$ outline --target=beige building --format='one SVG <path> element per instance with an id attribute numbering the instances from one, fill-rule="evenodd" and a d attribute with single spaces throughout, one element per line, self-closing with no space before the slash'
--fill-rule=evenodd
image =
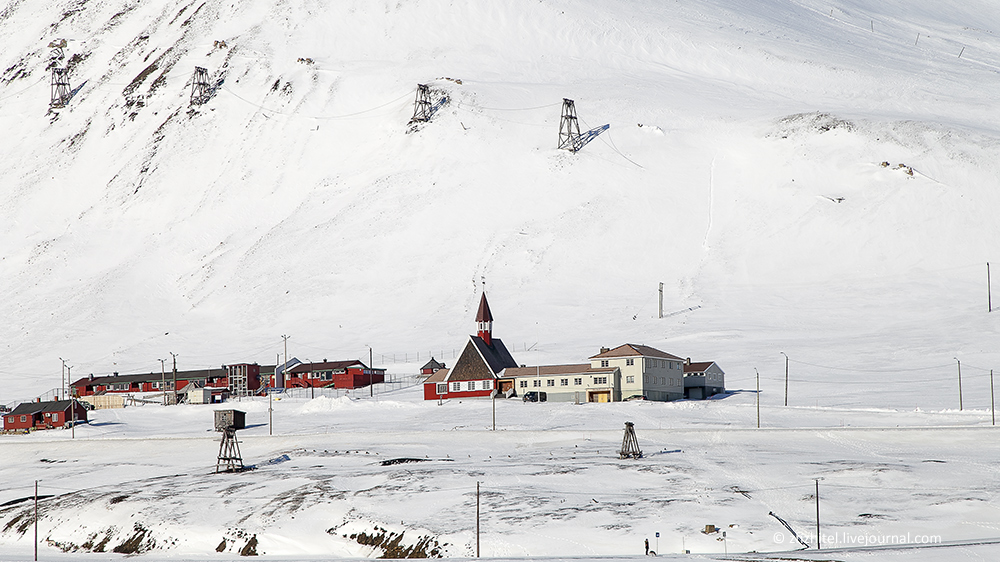
<path id="1" fill-rule="evenodd" d="M 616 367 L 595 368 L 589 364 L 571 364 L 528 367 L 506 368 L 501 376 L 501 388 L 512 388 L 517 396 L 522 396 L 527 392 L 546 392 L 548 402 L 610 402 L 622 400 L 621 387 L 621 371 Z"/>
<path id="2" fill-rule="evenodd" d="M 648 346 L 632 344 L 625 344 L 612 349 L 602 348 L 600 353 L 590 358 L 592 369 L 619 368 L 621 378 L 621 394 L 623 399 L 641 396 L 648 400 L 665 401 L 684 399 L 684 359 Z"/>

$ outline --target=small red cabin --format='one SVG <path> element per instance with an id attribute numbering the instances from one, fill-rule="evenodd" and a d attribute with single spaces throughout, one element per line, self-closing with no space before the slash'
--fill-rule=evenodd
<path id="1" fill-rule="evenodd" d="M 48 429 L 67 426 L 72 422 L 75 409 L 75 418 L 78 423 L 87 421 L 87 410 L 76 400 L 55 400 L 46 402 L 29 402 L 18 405 L 13 411 L 3 414 L 4 430 Z"/>

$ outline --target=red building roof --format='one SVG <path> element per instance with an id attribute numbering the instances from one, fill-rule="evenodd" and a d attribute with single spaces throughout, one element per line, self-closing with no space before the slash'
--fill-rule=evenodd
<path id="1" fill-rule="evenodd" d="M 482 295 L 478 311 L 477 310 L 476 322 L 492 322 L 493 318 L 484 292 Z"/>

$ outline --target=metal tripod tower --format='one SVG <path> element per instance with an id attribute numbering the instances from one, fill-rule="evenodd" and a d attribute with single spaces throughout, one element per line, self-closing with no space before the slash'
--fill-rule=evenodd
<path id="1" fill-rule="evenodd" d="M 204 103 L 209 100 L 210 95 L 209 76 L 206 68 L 196 66 L 192 78 L 192 86 L 190 102 L 193 105 L 199 105 Z"/>
<path id="2" fill-rule="evenodd" d="M 63 108 L 68 103 L 71 96 L 71 92 L 68 75 L 69 73 L 68 68 L 52 67 L 50 108 Z"/>
<path id="3" fill-rule="evenodd" d="M 634 430 L 634 424 L 631 422 L 625 422 L 625 430 L 622 447 L 620 453 L 620 459 L 632 458 L 637 459 L 642 458 L 642 452 L 639 448 L 636 436 Z"/>
<path id="4" fill-rule="evenodd" d="M 425 122 L 429 121 L 433 112 L 429 88 L 426 84 L 418 84 L 416 94 L 414 105 L 414 112 L 410 122 Z"/>
<path id="5" fill-rule="evenodd" d="M 576 113 L 574 101 L 569 99 L 564 98 L 563 102 L 561 119 L 560 123 L 559 140 L 558 149 L 566 149 L 575 152 L 583 146 L 580 143 L 581 134 Z"/>
<path id="6" fill-rule="evenodd" d="M 223 472 L 235 472 L 242 471 L 244 467 L 236 436 L 236 429 L 232 427 L 226 427 L 223 431 L 223 437 L 220 446 L 219 456 L 217 462 L 216 473 Z"/>

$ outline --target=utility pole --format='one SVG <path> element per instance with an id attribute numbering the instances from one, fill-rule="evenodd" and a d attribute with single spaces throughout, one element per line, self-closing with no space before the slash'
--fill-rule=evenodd
<path id="1" fill-rule="evenodd" d="M 268 392 L 269 400 L 269 410 L 268 408 L 269 416 L 269 436 L 273 434 L 273 393 Z"/>
<path id="2" fill-rule="evenodd" d="M 176 378 L 177 370 L 176 363 L 177 355 L 172 352 L 168 352 L 172 355 L 173 362 L 172 373 L 172 385 L 171 389 L 173 397 L 173 402 L 176 406 L 177 403 L 176 384 Z"/>
<path id="3" fill-rule="evenodd" d="M 990 372 L 991 392 L 991 403 L 992 421 L 992 425 L 996 426 L 995 421 L 995 405 L 994 386 L 993 375 L 993 371 L 991 368 Z"/>
<path id="4" fill-rule="evenodd" d="M 755 367 L 756 379 L 756 399 L 757 421 L 757 428 L 760 429 L 760 394 L 759 373 Z"/>
<path id="5" fill-rule="evenodd" d="M 658 308 L 658 318 L 663 319 L 663 284 L 661 281 L 659 284 Z"/>
<path id="6" fill-rule="evenodd" d="M 498 391 L 495 387 L 491 395 L 492 403 L 492 413 L 493 431 L 496 431 L 496 395 Z"/>
<path id="7" fill-rule="evenodd" d="M 960 404 L 960 411 L 964 410 L 963 409 L 962 385 L 961 376 L 961 366 L 960 361 L 956 356 L 955 360 L 957 361 L 958 369 L 958 385 Z"/>
<path id="8" fill-rule="evenodd" d="M 167 393 L 166 395 L 165 374 L 165 359 L 158 359 L 161 363 L 161 388 L 163 395 L 163 405 L 166 406 L 166 399 Z"/>
<path id="9" fill-rule="evenodd" d="M 988 312 L 992 312 L 991 297 L 990 269 L 989 262 L 987 262 L 987 273 L 988 295 Z"/>
<path id="10" fill-rule="evenodd" d="M 281 387 L 284 388 L 285 384 L 284 380 L 287 373 L 288 364 L 287 343 L 289 336 L 285 335 L 281 335 L 284 341 L 284 363 L 282 367 Z M 276 376 L 276 386 L 277 384 L 277 374 Z"/>
<path id="11" fill-rule="evenodd" d="M 65 369 L 66 365 L 66 361 L 60 357 L 62 364 L 62 369 L 61 378 L 62 382 L 61 391 L 63 394 L 63 399 L 67 398 L 66 397 L 66 392 L 68 385 L 66 381 L 66 373 Z"/>
<path id="12" fill-rule="evenodd" d="M 35 480 L 34 493 L 34 560 L 37 562 L 38 558 L 38 480 Z M 478 491 L 477 493 L 477 499 L 478 497 Z"/>
<path id="13" fill-rule="evenodd" d="M 817 545 L 817 549 L 820 550 L 821 548 L 820 521 L 820 504 L 818 484 L 818 479 L 815 479 L 815 490 L 816 512 L 816 525 Z"/>
<path id="14" fill-rule="evenodd" d="M 785 387 L 784 406 L 788 406 L 788 379 L 789 357 L 783 352 L 779 352 L 785 356 Z"/>
<path id="15" fill-rule="evenodd" d="M 370 396 L 374 397 L 373 396 L 373 351 L 370 345 L 369 348 L 370 353 L 369 368 L 369 378 Z"/>
<path id="16" fill-rule="evenodd" d="M 75 439 L 76 412 L 76 397 L 72 397 L 71 412 L 71 439 Z M 67 365 L 67 378 L 70 378 L 70 375 L 72 367 Z"/>
<path id="17" fill-rule="evenodd" d="M 477 481 L 476 496 L 476 557 L 479 558 L 480 556 L 480 482 Z M 37 497 L 37 491 L 36 494 Z"/>

